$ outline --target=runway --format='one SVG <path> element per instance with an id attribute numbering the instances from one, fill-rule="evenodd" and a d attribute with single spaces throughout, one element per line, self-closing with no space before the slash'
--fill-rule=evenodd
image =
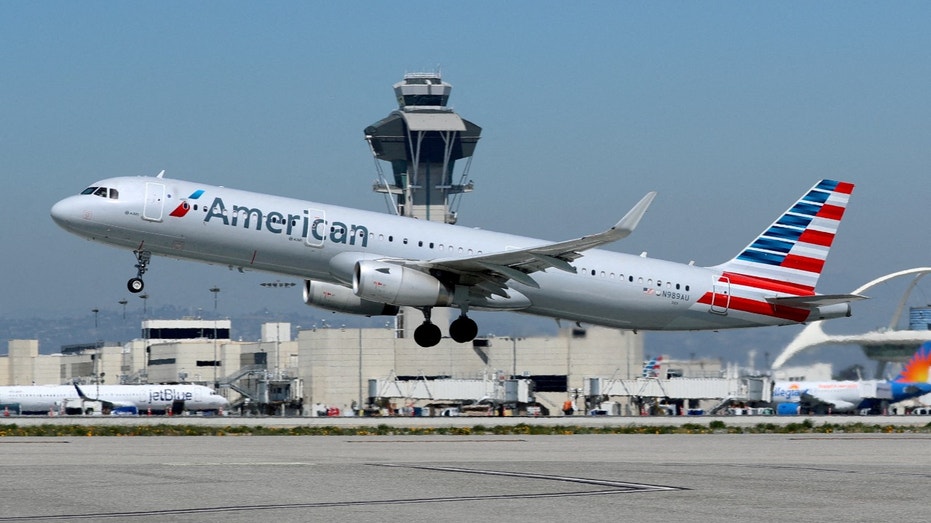
<path id="1" fill-rule="evenodd" d="M 823 434 L 819 435 L 707 434 L 703 435 L 440 436 L 107 437 L 0 438 L 0 522 L 96 520 L 145 521 L 357 521 L 605 521 L 609 520 L 664 521 L 683 519 L 706 521 L 765 520 L 925 521 L 931 473 L 927 452 L 931 437 L 926 434 Z"/>

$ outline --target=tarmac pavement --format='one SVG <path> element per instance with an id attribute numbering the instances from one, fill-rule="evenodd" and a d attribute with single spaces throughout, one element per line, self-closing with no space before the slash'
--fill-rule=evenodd
<path id="1" fill-rule="evenodd" d="M 931 480 L 930 434 L 786 434 L 501 436 L 324 436 L 70 437 L 0 438 L 0 522 L 93 520 L 253 522 L 258 519 L 281 521 L 606 521 L 610 520 L 787 521 L 925 521 Z M 239 418 L 214 418 L 234 424 Z"/>

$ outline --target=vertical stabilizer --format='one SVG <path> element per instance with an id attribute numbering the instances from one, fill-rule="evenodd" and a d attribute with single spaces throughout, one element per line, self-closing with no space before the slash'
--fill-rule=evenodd
<path id="1" fill-rule="evenodd" d="M 931 342 L 924 342 L 903 368 L 902 372 L 895 378 L 894 382 L 907 383 L 931 383 L 929 375 L 929 367 L 931 367 Z"/>
<path id="2" fill-rule="evenodd" d="M 778 285 L 787 292 L 802 295 L 809 295 L 813 293 L 854 186 L 850 183 L 831 180 L 822 180 L 814 186 L 734 259 L 715 267 L 734 277 L 744 276 L 768 281 Z"/>

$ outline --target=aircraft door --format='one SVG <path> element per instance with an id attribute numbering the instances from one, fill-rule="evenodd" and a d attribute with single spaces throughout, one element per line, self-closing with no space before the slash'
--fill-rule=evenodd
<path id="1" fill-rule="evenodd" d="M 711 313 L 724 315 L 728 313 L 730 298 L 730 285 L 729 278 L 721 276 L 713 282 L 711 303 L 710 310 Z"/>
<path id="2" fill-rule="evenodd" d="M 165 185 L 160 183 L 146 182 L 146 189 L 144 207 L 142 216 L 143 220 L 159 222 L 162 221 L 164 207 L 165 191 Z"/>
<path id="3" fill-rule="evenodd" d="M 316 209 L 307 209 L 305 219 L 307 221 L 305 225 L 306 231 L 305 244 L 312 247 L 323 247 L 329 230 L 326 220 L 325 211 Z"/>

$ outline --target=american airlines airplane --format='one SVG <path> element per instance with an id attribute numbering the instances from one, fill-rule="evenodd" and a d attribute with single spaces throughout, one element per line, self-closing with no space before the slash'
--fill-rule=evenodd
<path id="1" fill-rule="evenodd" d="M 210 388 L 198 385 L 183 384 L 179 385 L 91 385 L 82 387 L 74 385 L 0 386 L 0 405 L 19 405 L 21 413 L 44 414 L 51 410 L 56 412 L 69 400 L 77 400 L 100 401 L 109 410 L 132 406 L 138 411 L 165 411 L 176 407 L 184 410 L 213 411 L 229 408 L 229 402 Z"/>
<path id="2" fill-rule="evenodd" d="M 164 178 L 164 171 L 155 177 L 116 177 L 95 182 L 78 194 L 61 200 L 52 207 L 51 216 L 57 224 L 75 235 L 133 251 L 138 274 L 127 282 L 130 292 L 139 293 L 153 255 L 200 261 L 245 270 L 255 270 L 304 279 L 304 302 L 330 310 L 365 315 L 396 315 L 400 306 L 421 309 L 425 320 L 414 332 L 415 341 L 424 348 L 438 344 L 443 332 L 430 320 L 433 307 L 457 307 L 461 314 L 449 325 L 449 336 L 460 344 L 475 339 L 479 326 L 467 315 L 471 309 L 515 311 L 630 330 L 707 330 L 793 324 L 851 315 L 849 302 L 863 296 L 816 294 L 815 288 L 854 184 L 829 180 L 819 181 L 732 260 L 709 268 L 596 249 L 632 234 L 656 194 L 648 192 L 613 228 L 560 243 L 191 182 Z"/>

